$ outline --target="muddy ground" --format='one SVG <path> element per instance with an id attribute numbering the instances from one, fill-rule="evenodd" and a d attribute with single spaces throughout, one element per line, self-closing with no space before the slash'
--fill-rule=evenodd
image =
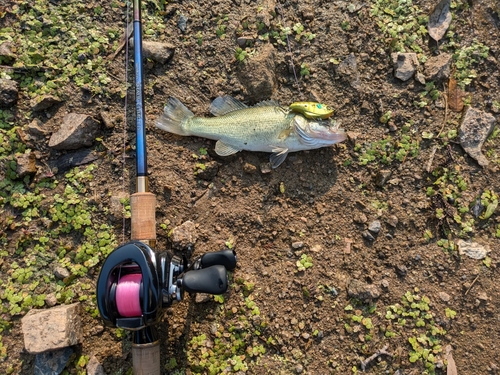
<path id="1" fill-rule="evenodd" d="M 162 328 L 162 367 L 164 374 L 209 373 L 206 357 L 219 367 L 211 373 L 238 372 L 237 361 L 244 363 L 239 371 L 255 374 L 348 374 L 362 371 L 362 361 L 385 347 L 388 354 L 367 363 L 366 374 L 446 374 L 446 345 L 450 345 L 459 375 L 498 373 L 499 302 L 498 277 L 500 217 L 496 211 L 488 218 L 475 217 L 472 211 L 484 191 L 499 192 L 500 146 L 496 137 L 482 147 L 490 165 L 483 167 L 463 151 L 456 133 L 469 106 L 494 116 L 498 124 L 500 76 L 499 9 L 496 0 L 453 3 L 452 37 L 446 35 L 438 44 L 427 35 L 419 36 L 419 58 L 456 53 L 477 41 L 488 47 L 487 56 L 473 64 L 476 75 L 465 88 L 466 106 L 461 112 L 452 111 L 448 102 L 449 75 L 454 75 L 455 59 L 448 77 L 435 80 L 436 100 L 424 95 L 427 86 L 414 77 L 404 82 L 394 76 L 391 48 L 405 33 L 404 29 L 391 36 L 380 28 L 383 17 L 374 13 L 375 2 L 359 3 L 314 0 L 284 3 L 218 0 L 159 3 L 159 12 L 152 2 L 146 4 L 145 14 L 161 18 L 165 28 L 144 38 L 170 44 L 174 56 L 164 64 L 150 59 L 145 62 L 145 98 L 150 189 L 157 195 L 158 251 L 170 249 L 169 230 L 189 220 L 196 224 L 195 256 L 233 246 L 238 255 L 238 265 L 223 304 L 212 299 L 202 302 L 189 298 L 167 310 Z M 218 95 L 231 95 L 249 105 L 272 98 L 284 105 L 300 100 L 315 100 L 335 108 L 334 118 L 348 133 L 348 140 L 333 147 L 294 153 L 277 169 L 267 171 L 268 154 L 245 152 L 222 158 L 213 152 L 215 142 L 201 138 L 175 136 L 154 128 L 154 123 L 169 96 L 175 96 L 198 116 L 209 116 L 209 104 Z M 133 145 L 133 97 L 129 94 L 126 141 L 123 131 L 124 99 L 117 94 L 93 96 L 70 82 L 61 105 L 24 117 L 20 114 L 29 107 L 29 97 L 21 95 L 17 105 L 18 121 L 25 123 L 38 116 L 45 122 L 60 120 L 68 111 L 83 112 L 99 119 L 103 109 L 118 119 L 112 129 L 102 127 L 96 147 L 100 153 L 90 191 L 102 208 L 111 206 L 110 197 L 121 191 L 134 192 L 134 153 L 128 149 L 125 169 L 122 162 L 122 144 Z M 131 365 L 129 337 L 122 338 L 112 329 L 95 329 L 102 321 L 82 311 L 84 339 L 76 353 L 96 357 L 108 374 L 126 374 Z M 23 374 L 32 374 L 34 357 L 22 351 L 20 320 L 23 313 L 12 318 L 12 328 L 2 334 L 8 352 L 1 366 Z M 98 2 L 103 10 L 95 25 L 104 29 L 111 23 L 123 23 L 124 7 L 112 8 L 105 2 Z M 490 252 L 485 259 L 473 259 L 458 252 L 457 243 L 461 238 L 489 248 Z M 123 87 L 125 54 L 122 50 L 109 66 L 112 87 Z M 128 218 L 123 238 L 120 218 L 100 214 L 100 220 L 113 222 L 119 242 L 130 237 Z M 415 14 L 429 15 L 436 2 L 414 0 Z M 281 24 L 291 28 L 300 22 L 304 31 L 290 30 L 288 51 L 286 40 L 279 36 Z M 455 215 L 474 220 L 470 231 L 464 231 Z M 45 163 L 60 155 L 43 145 Z M 86 369 L 72 363 L 64 370 L 73 374 Z M 297 263 L 308 257 L 313 266 L 300 270 Z M 347 295 L 353 279 L 363 284 Z M 95 269 L 88 277 L 93 286 L 99 273 Z M 184 32 L 178 24 L 181 16 L 188 18 Z M 7 15 L 1 22 L 15 24 L 15 17 Z M 388 1 L 379 1 L 382 10 L 394 6 Z M 366 162 L 367 153 L 377 147 L 374 158 Z M 459 212 L 458 203 L 470 208 L 469 213 Z M 423 59 L 417 70 L 426 76 Z M 460 178 L 467 186 L 458 188 Z"/>

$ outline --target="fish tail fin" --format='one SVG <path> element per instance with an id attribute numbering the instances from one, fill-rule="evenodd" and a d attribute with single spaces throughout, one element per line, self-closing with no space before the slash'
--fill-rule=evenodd
<path id="1" fill-rule="evenodd" d="M 190 135 L 189 131 L 183 126 L 186 121 L 195 115 L 177 99 L 171 96 L 168 100 L 163 113 L 156 121 L 156 127 L 165 131 L 179 135 Z"/>

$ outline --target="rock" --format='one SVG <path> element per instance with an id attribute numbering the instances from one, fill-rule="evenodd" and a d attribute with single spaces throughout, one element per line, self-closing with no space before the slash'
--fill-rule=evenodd
<path id="1" fill-rule="evenodd" d="M 302 374 L 304 370 L 303 365 L 299 363 L 295 367 L 295 373 L 298 374 Z"/>
<path id="2" fill-rule="evenodd" d="M 89 116 L 84 114 L 70 113 L 64 117 L 63 122 L 59 130 L 52 135 L 49 141 L 49 147 L 58 150 L 75 150 L 85 146 L 91 146 L 97 135 L 99 128 L 99 123 Z"/>
<path id="3" fill-rule="evenodd" d="M 62 280 L 63 280 L 69 277 L 70 275 L 69 271 L 65 268 L 60 266 L 56 266 L 54 270 L 54 275 L 57 279 Z"/>
<path id="4" fill-rule="evenodd" d="M 461 239 L 457 243 L 458 249 L 460 255 L 465 255 L 473 259 L 478 259 L 476 260 L 484 259 L 490 251 L 491 251 L 489 247 L 481 245 L 477 243 L 473 242 L 467 242 Z"/>
<path id="5" fill-rule="evenodd" d="M 33 99 L 30 103 L 31 106 L 33 111 L 41 111 L 49 108 L 56 104 L 60 104 L 62 101 L 58 98 L 54 96 L 50 95 L 42 95 L 44 96 L 37 97 Z"/>
<path id="6" fill-rule="evenodd" d="M 356 298 L 360 300 L 370 300 L 379 298 L 380 294 L 381 294 L 379 290 L 375 285 L 371 284 L 367 284 L 355 279 L 351 279 L 348 284 L 347 293 L 349 297 Z"/>
<path id="7" fill-rule="evenodd" d="M 440 299 L 444 302 L 449 302 L 451 298 L 450 295 L 444 292 L 439 292 L 438 295 Z"/>
<path id="8" fill-rule="evenodd" d="M 195 298 L 195 303 L 199 304 L 206 303 L 212 300 L 212 298 L 210 294 L 202 293 L 196 293 Z"/>
<path id="9" fill-rule="evenodd" d="M 379 220 L 374 220 L 369 224 L 368 229 L 371 232 L 375 234 L 377 234 L 380 232 L 381 228 L 381 224 Z"/>
<path id="10" fill-rule="evenodd" d="M 336 70 L 337 74 L 338 74 L 348 81 L 351 86 L 352 87 L 358 90 L 361 88 L 360 75 L 357 66 L 357 60 L 355 55 L 352 53 L 339 64 Z"/>
<path id="11" fill-rule="evenodd" d="M 304 246 L 304 242 L 300 241 L 296 242 L 293 242 L 292 244 L 292 248 L 295 250 L 297 250 L 303 247 Z"/>
<path id="12" fill-rule="evenodd" d="M 161 64 L 164 64 L 171 60 L 174 54 L 175 50 L 175 46 L 169 43 L 150 41 L 142 41 L 143 53 L 143 59 L 150 59 Z M 130 41 L 131 45 L 131 48 L 133 48 L 133 37 Z"/>
<path id="13" fill-rule="evenodd" d="M 45 352 L 40 354 L 36 355 L 35 360 L 34 371 L 34 375 L 57 375 L 61 374 L 65 367 L 68 361 L 73 353 L 73 349 L 69 347 L 65 347 L 65 348 L 57 350 Z"/>
<path id="14" fill-rule="evenodd" d="M 413 77 L 417 69 L 418 65 L 417 55 L 414 53 L 401 53 L 392 53 L 391 56 L 393 61 L 394 71 L 395 77 L 403 81 L 406 81 Z"/>
<path id="15" fill-rule="evenodd" d="M 210 181 L 214 179 L 216 176 L 219 170 L 219 164 L 215 161 L 211 161 L 203 164 L 203 167 L 198 168 L 195 172 L 196 177 L 206 181 Z"/>
<path id="16" fill-rule="evenodd" d="M 445 81 L 449 79 L 451 70 L 452 54 L 443 53 L 439 55 L 431 57 L 426 61 L 424 65 L 425 69 L 425 74 L 427 79 L 433 81 Z"/>
<path id="17" fill-rule="evenodd" d="M 478 298 L 480 301 L 487 302 L 489 299 L 488 295 L 484 292 L 479 292 L 478 294 Z"/>
<path id="18" fill-rule="evenodd" d="M 9 79 L 0 79 L 0 108 L 5 107 L 3 108 L 8 108 L 13 106 L 17 102 L 18 98 L 18 86 L 17 82 Z"/>
<path id="19" fill-rule="evenodd" d="M 34 152 L 30 152 L 26 154 L 16 155 L 16 173 L 19 178 L 22 178 L 28 175 L 32 175 L 37 172 L 36 161 L 36 157 Z"/>
<path id="20" fill-rule="evenodd" d="M 32 310 L 25 316 L 21 319 L 24 338 L 24 344 L 27 351 L 31 354 L 36 354 L 69 346 L 75 345 L 81 342 L 82 337 L 81 320 L 79 315 L 80 307 L 79 303 L 73 303 L 75 304 L 58 306 L 42 310 Z"/>
<path id="21" fill-rule="evenodd" d="M 276 9 L 276 1 L 274 0 L 264 0 L 259 2 L 260 7 L 260 11 L 254 16 L 256 16 L 256 20 L 262 23 L 268 28 L 270 28 L 271 24 L 271 20 L 275 17 Z"/>
<path id="22" fill-rule="evenodd" d="M 276 86 L 276 81 L 275 50 L 272 44 L 264 44 L 257 56 L 250 58 L 244 65 L 243 63 L 237 73 L 237 75 L 239 80 L 246 90 L 251 100 L 258 102 L 269 99 L 275 90 Z"/>
<path id="23" fill-rule="evenodd" d="M 395 269 L 398 276 L 403 277 L 407 275 L 408 270 L 406 266 L 404 265 L 398 264 L 400 265 L 396 265 Z"/>
<path id="24" fill-rule="evenodd" d="M 268 162 L 264 163 L 261 163 L 260 165 L 260 169 L 262 174 L 268 174 L 272 172 L 272 168 L 270 163 Z"/>
<path id="25" fill-rule="evenodd" d="M 185 16 L 181 14 L 178 21 L 177 25 L 179 29 L 180 29 L 182 33 L 185 33 L 187 29 L 187 24 L 188 18 Z"/>
<path id="26" fill-rule="evenodd" d="M 388 280 L 386 279 L 382 279 L 384 280 L 381 280 L 380 284 L 382 288 L 387 289 L 389 288 L 389 284 L 390 285 Z"/>
<path id="27" fill-rule="evenodd" d="M 254 165 L 249 163 L 245 163 L 243 166 L 243 170 L 244 172 L 249 174 L 253 174 L 257 171 L 257 167 Z"/>
<path id="28" fill-rule="evenodd" d="M 379 170 L 375 177 L 375 181 L 374 181 L 376 186 L 382 188 L 386 183 L 388 181 L 392 174 L 392 171 L 388 170 Z"/>
<path id="29" fill-rule="evenodd" d="M 43 125 L 42 121 L 37 118 L 36 118 L 27 126 L 27 130 L 30 136 L 32 136 L 36 138 L 39 137 L 43 137 L 47 134 L 47 130 L 43 129 Z"/>
<path id="30" fill-rule="evenodd" d="M 172 230 L 171 239 L 173 248 L 180 250 L 188 250 L 192 249 L 197 239 L 197 233 L 196 228 L 194 223 L 190 221 L 186 221 L 181 225 L 177 227 Z"/>
<path id="31" fill-rule="evenodd" d="M 96 355 L 92 355 L 90 358 L 88 363 L 86 367 L 87 371 L 87 375 L 105 375 L 104 369 L 103 367 L 95 356 Z"/>
<path id="32" fill-rule="evenodd" d="M 390 226 L 394 228 L 396 228 L 398 224 L 398 217 L 394 215 L 390 215 L 386 220 L 386 223 Z"/>
<path id="33" fill-rule="evenodd" d="M 370 231 L 367 230 L 362 233 L 363 238 L 367 240 L 372 242 L 375 241 L 375 237 L 373 235 Z"/>
<path id="34" fill-rule="evenodd" d="M 9 64 L 16 59 L 16 55 L 12 52 L 12 43 L 10 42 L 4 42 L 0 44 L 0 60 L 3 60 L 3 63 Z"/>
<path id="35" fill-rule="evenodd" d="M 56 305 L 57 303 L 57 298 L 55 294 L 53 293 L 49 293 L 51 294 L 47 294 L 45 298 L 45 303 L 48 307 L 52 307 Z"/>
<path id="36" fill-rule="evenodd" d="M 426 81 L 424 75 L 419 71 L 417 71 L 415 75 L 415 80 L 421 84 L 424 85 L 426 84 Z"/>
<path id="37" fill-rule="evenodd" d="M 54 173 L 62 173 L 76 166 L 83 165 L 90 163 L 98 158 L 98 154 L 94 150 L 90 149 L 84 149 L 68 153 L 57 158 L 56 160 L 49 163 L 50 167 L 58 171 Z"/>
<path id="38" fill-rule="evenodd" d="M 246 36 L 242 36 L 237 38 L 237 43 L 240 48 L 244 48 L 250 45 L 254 42 L 255 39 L 253 35 L 250 35 Z"/>
<path id="39" fill-rule="evenodd" d="M 462 122 L 459 133 L 460 143 L 466 152 L 473 158 L 483 167 L 488 166 L 489 162 L 487 158 L 481 153 L 481 149 L 485 141 L 495 127 L 495 117 L 488 113 L 472 108 L 468 108 Z"/>
<path id="40" fill-rule="evenodd" d="M 122 202 L 128 198 L 129 198 L 129 194 L 125 192 L 117 192 L 116 194 L 111 196 L 110 198 L 110 202 L 109 209 L 115 220 L 120 220 L 123 218 L 124 214 L 124 206 Z"/>
<path id="41" fill-rule="evenodd" d="M 357 223 L 358 224 L 363 224 L 367 223 L 368 219 L 364 213 L 356 213 L 353 218 L 353 222 Z"/>
<path id="42" fill-rule="evenodd" d="M 101 111 L 100 114 L 101 119 L 107 130 L 108 129 L 113 129 L 115 126 L 116 121 L 115 120 L 109 112 Z"/>
<path id="43" fill-rule="evenodd" d="M 104 331 L 104 327 L 101 325 L 94 325 L 89 332 L 90 337 L 91 336 L 95 336 L 100 334 Z"/>

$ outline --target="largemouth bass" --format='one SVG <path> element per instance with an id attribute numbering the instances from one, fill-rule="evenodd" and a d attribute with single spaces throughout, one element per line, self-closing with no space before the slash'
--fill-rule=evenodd
<path id="1" fill-rule="evenodd" d="M 282 107 L 275 101 L 264 101 L 251 108 L 229 96 L 215 98 L 211 105 L 210 111 L 215 117 L 209 118 L 197 117 L 176 98 L 170 97 L 164 109 L 164 113 L 156 120 L 156 126 L 161 129 L 175 134 L 187 136 L 197 136 L 216 140 L 215 151 L 219 156 L 227 156 L 243 150 L 252 151 L 271 152 L 270 161 L 272 167 L 277 168 L 286 158 L 289 152 L 314 149 L 333 145 L 346 139 L 345 131 L 332 126 L 330 122 L 317 119 L 308 119 L 301 114 Z"/>

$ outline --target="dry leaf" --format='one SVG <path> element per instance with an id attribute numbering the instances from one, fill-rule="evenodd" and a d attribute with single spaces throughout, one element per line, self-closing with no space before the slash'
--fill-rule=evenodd
<path id="1" fill-rule="evenodd" d="M 452 349 L 450 345 L 447 345 L 445 349 L 446 356 L 447 362 L 447 375 L 458 375 L 456 365 L 451 353 Z"/>
<path id="2" fill-rule="evenodd" d="M 428 29 L 429 34 L 434 40 L 438 41 L 442 39 L 450 25 L 452 18 L 450 7 L 451 0 L 441 0 L 434 9 L 429 18 Z"/>
<path id="3" fill-rule="evenodd" d="M 455 112 L 461 112 L 464 106 L 464 102 L 463 100 L 465 96 L 465 92 L 457 85 L 457 81 L 451 76 L 449 80 L 448 91 L 448 105 L 450 109 Z"/>

